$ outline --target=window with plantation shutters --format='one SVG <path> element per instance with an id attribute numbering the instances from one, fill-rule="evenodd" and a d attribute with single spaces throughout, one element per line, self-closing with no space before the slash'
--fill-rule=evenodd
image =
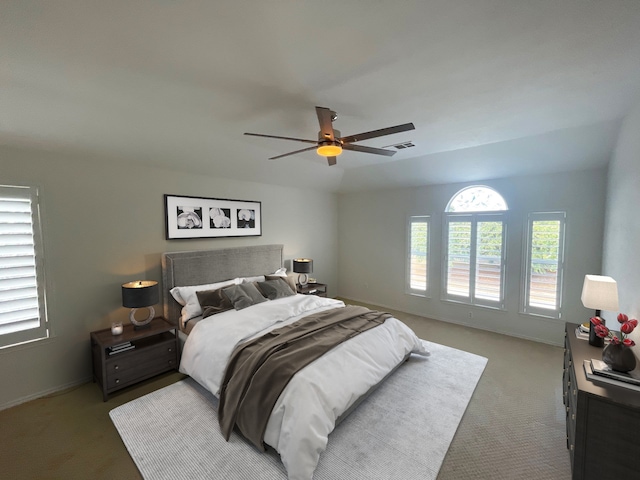
<path id="1" fill-rule="evenodd" d="M 0 186 L 0 348 L 28 342 L 48 337 L 44 298 L 44 275 L 42 265 L 42 252 L 37 189 L 33 187 L 11 186 Z"/>
<path id="2" fill-rule="evenodd" d="M 429 216 L 411 216 L 409 219 L 407 269 L 407 293 L 426 296 L 428 292 L 429 240 Z"/>
<path id="3" fill-rule="evenodd" d="M 526 246 L 524 290 L 521 303 L 521 312 L 553 318 L 561 318 L 561 311 L 564 247 L 564 237 L 566 216 L 565 212 L 550 212 L 548 213 L 532 213 L 528 215 L 527 230 L 527 242 Z"/>
<path id="4" fill-rule="evenodd" d="M 465 219 L 469 217 L 455 218 L 450 218 L 448 222 L 448 240 L 447 245 L 448 255 L 446 292 L 450 295 L 460 296 L 465 297 L 469 297 L 471 263 L 471 235 L 472 221 Z"/>
<path id="5" fill-rule="evenodd" d="M 477 305 L 499 308 L 504 308 L 505 259 L 506 203 L 499 193 L 489 187 L 475 186 L 464 189 L 456 194 L 450 201 L 445 214 L 445 249 L 443 297 L 448 300 Z"/>

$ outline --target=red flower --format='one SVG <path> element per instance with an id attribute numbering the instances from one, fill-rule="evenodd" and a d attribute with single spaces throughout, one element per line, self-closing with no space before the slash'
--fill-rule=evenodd
<path id="1" fill-rule="evenodd" d="M 601 324 L 596 324 L 594 328 L 597 336 L 603 338 L 607 337 L 609 334 L 609 329 L 604 325 L 600 323 Z"/>
<path id="2" fill-rule="evenodd" d="M 609 338 L 611 343 L 618 344 L 622 344 L 626 346 L 635 346 L 635 342 L 627 337 L 630 333 L 632 333 L 639 323 L 637 319 L 629 319 L 628 315 L 619 312 L 617 319 L 620 323 L 620 338 L 613 333 L 604 323 L 602 319 L 596 316 L 591 318 L 590 321 L 594 329 L 596 335 L 601 338 Z"/>
<path id="3" fill-rule="evenodd" d="M 620 331 L 625 334 L 629 334 L 634 330 L 635 326 L 630 321 L 626 321 L 628 322 L 623 323 L 620 328 Z"/>
<path id="4" fill-rule="evenodd" d="M 598 317 L 592 317 L 590 320 L 590 322 L 594 325 L 601 325 L 602 323 L 601 319 Z"/>

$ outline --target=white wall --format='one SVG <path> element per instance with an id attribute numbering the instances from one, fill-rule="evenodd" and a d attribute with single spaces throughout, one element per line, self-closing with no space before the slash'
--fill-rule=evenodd
<path id="1" fill-rule="evenodd" d="M 125 161 L 48 152 L 23 148 L 0 147 L 0 184 L 27 184 L 40 186 L 49 317 L 53 334 L 51 339 L 0 351 L 0 409 L 89 379 L 91 374 L 89 331 L 109 327 L 112 320 L 128 321 L 128 309 L 121 307 L 120 284 L 137 279 L 161 280 L 160 253 L 167 251 L 190 250 L 277 243 L 283 243 L 285 261 L 298 256 L 314 258 L 314 277 L 329 284 L 329 294 L 335 295 L 337 288 L 337 224 L 336 199 L 333 194 L 273 186 L 136 166 Z M 262 202 L 263 236 L 237 239 L 165 240 L 164 193 L 183 195 L 254 200 Z"/>
<path id="2" fill-rule="evenodd" d="M 617 281 L 619 294 L 619 310 L 634 318 L 640 319 L 640 101 L 623 122 L 618 141 L 609 169 L 606 211 L 605 234 L 603 261 L 603 273 L 612 277 Z M 640 328 L 631 334 L 638 345 L 634 348 L 636 356 L 640 358 Z M 615 315 L 611 314 L 607 318 L 613 319 Z"/>
<path id="3" fill-rule="evenodd" d="M 339 292 L 341 296 L 428 317 L 555 344 L 563 344 L 564 321 L 580 322 L 588 318 L 589 312 L 581 305 L 580 296 L 584 274 L 600 271 L 602 250 L 606 172 L 601 169 L 559 174 L 494 180 L 481 182 L 501 192 L 509 207 L 509 217 L 507 230 L 506 311 L 500 311 L 441 301 L 441 275 L 443 212 L 450 198 L 461 189 L 472 184 L 452 184 L 339 195 Z M 522 267 L 523 236 L 527 213 L 536 211 L 567 211 L 565 297 L 562 321 L 519 314 L 520 286 Z M 405 272 L 407 216 L 431 214 L 431 264 L 429 272 L 432 288 L 430 299 L 405 294 Z"/>

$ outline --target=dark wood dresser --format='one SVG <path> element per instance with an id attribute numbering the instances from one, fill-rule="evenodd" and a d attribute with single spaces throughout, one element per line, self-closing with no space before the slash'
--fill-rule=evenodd
<path id="1" fill-rule="evenodd" d="M 165 372 L 178 369 L 178 345 L 175 333 L 176 326 L 172 325 L 161 317 L 152 320 L 148 327 L 136 331 L 132 325 L 125 325 L 123 333 L 116 336 L 112 335 L 110 328 L 90 333 L 93 364 L 93 377 L 101 386 L 103 394 L 103 400 L 106 401 L 111 393 Z M 125 349 L 115 350 L 122 345 L 129 345 Z"/>
<path id="2" fill-rule="evenodd" d="M 570 456 L 573 480 L 640 479 L 640 392 L 635 390 L 587 379 L 583 365 L 583 360 L 600 359 L 602 355 L 602 348 L 590 346 L 588 341 L 576 337 L 575 331 L 578 325 L 567 322 L 565 332 L 565 348 L 563 382 L 563 399 L 566 410 L 567 446 Z"/>

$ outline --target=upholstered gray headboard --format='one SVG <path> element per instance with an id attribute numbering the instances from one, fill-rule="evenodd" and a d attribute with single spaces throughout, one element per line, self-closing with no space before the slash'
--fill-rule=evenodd
<path id="1" fill-rule="evenodd" d="M 178 325 L 182 307 L 175 300 L 169 292 L 174 286 L 183 286 L 209 284 L 239 277 L 245 277 L 269 274 L 274 272 L 283 265 L 283 245 L 263 245 L 255 246 L 217 249 L 213 250 L 172 252 L 162 254 L 163 300 L 164 317 L 172 323 Z"/>

